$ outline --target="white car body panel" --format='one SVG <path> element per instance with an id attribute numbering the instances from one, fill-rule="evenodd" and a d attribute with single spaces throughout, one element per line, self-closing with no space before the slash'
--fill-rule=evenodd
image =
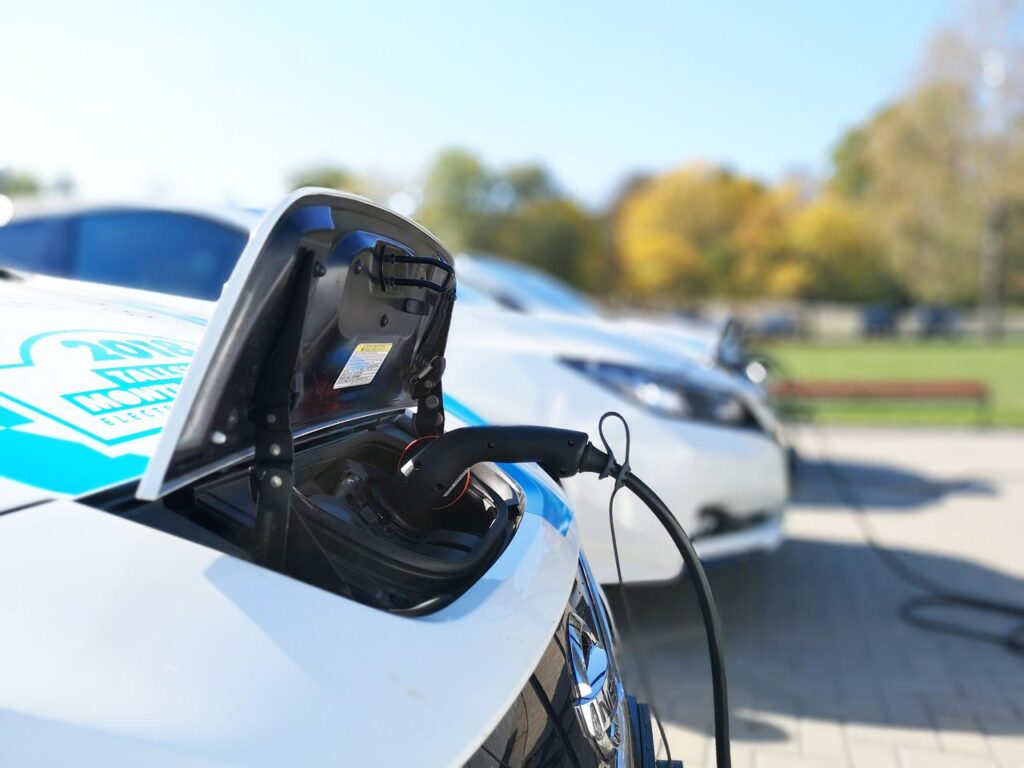
<path id="1" fill-rule="evenodd" d="M 5 511 L 12 510 L 31 505 L 52 498 L 53 494 L 43 489 L 4 477 L 0 477 L 0 514 Z"/>
<path id="2" fill-rule="evenodd" d="M 0 581 L 0 658 L 8 660 L 0 679 L 0 763 L 7 768 L 60 765 L 101 766 L 461 765 L 500 719 L 529 677 L 556 629 L 577 569 L 578 544 L 574 530 L 563 536 L 539 516 L 527 515 L 508 549 L 473 587 L 447 608 L 424 618 L 403 618 L 360 605 L 241 560 L 68 500 L 60 500 L 0 517 L 0 558 L 5 576 Z"/>
<path id="3" fill-rule="evenodd" d="M 632 427 L 632 468 L 667 502 L 688 532 L 699 533 L 701 509 L 722 509 L 739 518 L 762 514 L 770 515 L 762 525 L 697 541 L 698 552 L 707 559 L 775 549 L 783 541 L 782 514 L 789 495 L 785 448 L 773 437 L 774 419 L 766 418 L 762 433 L 658 416 L 626 400 L 558 361 L 561 356 L 590 359 L 680 373 L 734 391 L 756 413 L 759 400 L 732 383 L 732 377 L 677 354 L 657 340 L 619 334 L 611 323 L 584 319 L 529 316 L 481 306 L 456 306 L 449 338 L 445 388 L 491 423 L 536 423 L 587 431 L 595 440 L 599 417 L 608 410 L 620 411 Z M 617 496 L 617 532 L 624 579 L 635 582 L 660 581 L 677 577 L 683 563 L 658 522 L 629 493 Z M 563 482 L 576 511 L 582 545 L 600 582 L 616 581 L 608 522 L 607 499 L 612 485 L 593 476 L 576 476 Z M 618 426 L 608 427 L 611 435 L 621 435 Z M 612 446 L 621 453 L 621 442 Z"/>

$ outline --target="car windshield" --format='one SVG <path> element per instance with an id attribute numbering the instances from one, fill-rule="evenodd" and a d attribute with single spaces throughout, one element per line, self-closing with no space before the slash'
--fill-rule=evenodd
<path id="1" fill-rule="evenodd" d="M 149 210 L 116 210 L 91 213 L 81 216 L 73 240 L 73 276 L 81 279 L 205 299 L 216 299 L 246 243 L 247 234 L 240 230 L 202 217 L 169 211 Z"/>
<path id="2" fill-rule="evenodd" d="M 460 280 L 457 283 L 457 294 L 458 302 L 462 305 L 492 307 L 500 307 L 501 305 L 498 301 L 488 294 L 480 290 L 470 283 Z"/>
<path id="3" fill-rule="evenodd" d="M 549 312 L 587 317 L 597 317 L 600 313 L 594 303 L 584 295 L 560 280 L 530 267 L 501 260 L 475 257 L 460 262 L 460 285 L 470 284 L 487 293 L 500 303 L 510 308 L 525 312 Z"/>

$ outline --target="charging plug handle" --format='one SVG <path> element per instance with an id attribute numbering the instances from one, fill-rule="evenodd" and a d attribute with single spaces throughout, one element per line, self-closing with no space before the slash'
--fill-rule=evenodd
<path id="1" fill-rule="evenodd" d="M 597 461 L 591 458 L 595 449 L 588 443 L 588 435 L 583 432 L 536 426 L 481 426 L 455 429 L 428 443 L 399 468 L 397 513 L 409 529 L 420 530 L 429 527 L 433 509 L 445 503 L 446 496 L 465 471 L 473 465 L 484 461 L 513 463 L 536 462 L 555 477 L 567 477 L 577 474 L 585 464 Z"/>

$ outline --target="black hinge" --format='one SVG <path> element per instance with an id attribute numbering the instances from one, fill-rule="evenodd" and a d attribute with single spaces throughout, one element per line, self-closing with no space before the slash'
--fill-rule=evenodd
<path id="1" fill-rule="evenodd" d="M 279 336 L 265 362 L 256 385 L 251 416 L 255 432 L 255 453 L 253 487 L 256 509 L 254 552 L 257 562 L 276 570 L 284 569 L 291 518 L 294 446 L 290 422 L 290 411 L 298 395 L 302 380 L 295 375 L 305 316 L 312 282 L 317 270 L 313 251 L 301 247 L 296 254 L 297 265 L 292 285 L 292 297 Z"/>
<path id="2" fill-rule="evenodd" d="M 415 374 L 411 379 L 412 393 L 417 402 L 417 410 L 414 421 L 414 429 L 418 436 L 443 435 L 445 418 L 443 405 L 442 380 L 446 362 L 444 357 L 435 356 L 425 368 Z"/>

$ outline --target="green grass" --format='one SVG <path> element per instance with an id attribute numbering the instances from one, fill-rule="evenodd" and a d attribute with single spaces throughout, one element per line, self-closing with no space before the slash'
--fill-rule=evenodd
<path id="1" fill-rule="evenodd" d="M 781 366 L 780 375 L 787 378 L 856 380 L 865 379 L 976 379 L 988 384 L 990 396 L 989 423 L 995 426 L 1024 426 L 1024 342 L 1018 341 L 990 344 L 970 342 L 873 341 L 842 343 L 781 342 L 763 346 L 762 352 Z M 840 423 L 940 425 L 974 425 L 978 418 L 973 403 L 889 402 L 852 401 L 848 402 L 820 402 L 812 406 L 813 419 Z"/>

